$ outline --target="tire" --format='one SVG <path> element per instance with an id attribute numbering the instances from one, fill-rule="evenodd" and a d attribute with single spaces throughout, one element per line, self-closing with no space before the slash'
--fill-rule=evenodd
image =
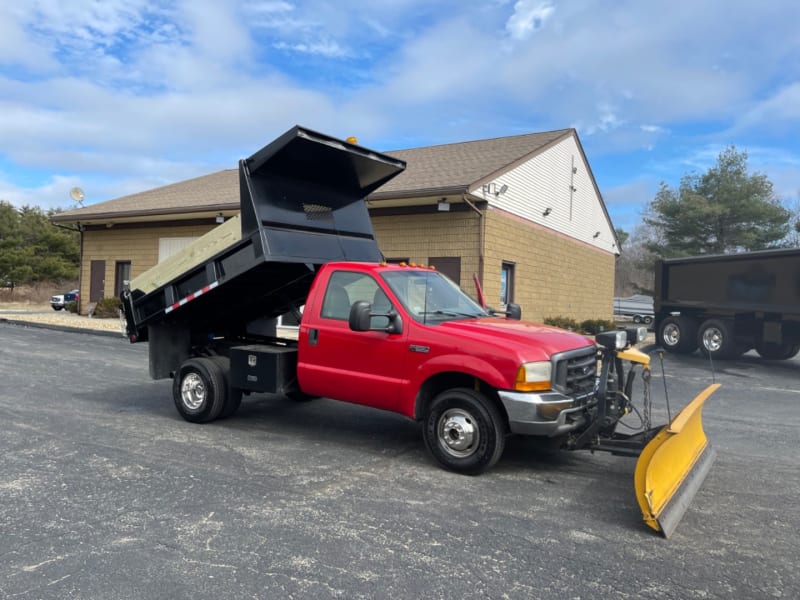
<path id="1" fill-rule="evenodd" d="M 642 320 L 641 316 L 637 315 L 634 315 L 633 319 L 633 323 L 638 324 L 642 322 Z"/>
<path id="2" fill-rule="evenodd" d="M 219 367 L 222 371 L 224 384 L 226 393 L 224 403 L 218 418 L 227 418 L 233 416 L 241 405 L 242 397 L 242 390 L 235 390 L 230 387 L 230 360 L 226 357 L 217 355 L 210 357 Z"/>
<path id="3" fill-rule="evenodd" d="M 647 315 L 643 317 L 642 318 L 642 323 L 648 325 L 652 324 L 654 319 L 653 316 Z"/>
<path id="4" fill-rule="evenodd" d="M 701 324 L 697 334 L 697 343 L 701 353 L 714 359 L 731 359 L 740 356 L 741 352 L 740 347 L 736 342 L 733 324 L 728 321 L 717 319 L 708 319 Z"/>
<path id="5" fill-rule="evenodd" d="M 57 311 L 61 310 L 62 307 L 56 306 L 52 306 L 53 310 Z"/>
<path id="6" fill-rule="evenodd" d="M 697 324 L 693 319 L 683 316 L 670 316 L 663 320 L 659 327 L 658 340 L 663 347 L 669 352 L 681 354 L 688 354 L 697 349 Z"/>
<path id="7" fill-rule="evenodd" d="M 224 375 L 220 366 L 210 358 L 191 358 L 181 365 L 173 380 L 173 400 L 178 411 L 185 420 L 196 423 L 203 423 L 212 421 L 218 417 L 225 405 L 227 388 Z"/>
<path id="8" fill-rule="evenodd" d="M 426 447 L 432 456 L 446 469 L 468 475 L 477 475 L 489 469 L 496 464 L 504 451 L 506 436 L 505 422 L 497 406 L 479 392 L 465 388 L 457 388 L 440 393 L 431 403 L 424 422 L 423 434 Z"/>
<path id="9" fill-rule="evenodd" d="M 786 344 L 762 343 L 758 343 L 756 346 L 756 350 L 761 357 L 768 360 L 786 360 L 795 357 L 800 351 L 800 345 Z"/>

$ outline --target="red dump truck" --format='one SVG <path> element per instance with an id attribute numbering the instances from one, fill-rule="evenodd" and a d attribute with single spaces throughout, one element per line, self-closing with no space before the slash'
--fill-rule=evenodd
<path id="1" fill-rule="evenodd" d="M 593 340 L 579 334 L 520 320 L 520 308 L 512 305 L 502 314 L 481 306 L 432 266 L 386 264 L 378 248 L 364 198 L 406 167 L 400 160 L 297 126 L 240 164 L 241 215 L 211 231 L 181 252 L 134 279 L 122 296 L 127 335 L 131 342 L 149 341 L 150 376 L 173 379 L 174 406 L 187 421 L 203 423 L 234 414 L 245 394 L 272 393 L 295 397 L 326 397 L 400 413 L 421 423 L 422 437 L 431 456 L 445 468 L 467 474 L 480 474 L 500 460 L 508 435 L 535 435 L 555 440 L 567 449 L 591 449 L 641 457 L 637 467 L 637 495 L 648 525 L 668 535 L 711 464 L 714 454 L 700 427 L 700 407 L 714 388 L 710 388 L 681 413 L 688 428 L 646 427 L 630 436 L 616 433 L 616 425 L 631 409 L 631 390 L 634 373 L 649 375 L 649 357 L 631 347 L 644 333 L 643 329 L 607 332 Z M 300 320 L 297 340 L 278 336 L 273 320 L 290 311 Z"/>

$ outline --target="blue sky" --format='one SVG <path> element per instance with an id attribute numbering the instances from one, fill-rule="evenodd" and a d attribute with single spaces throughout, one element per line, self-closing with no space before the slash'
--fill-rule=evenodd
<path id="1" fill-rule="evenodd" d="M 386 150 L 576 127 L 615 226 L 633 230 L 662 180 L 674 186 L 686 172 L 704 172 L 728 144 L 749 152 L 751 170 L 766 173 L 788 207 L 800 202 L 800 4 L 795 0 L 568 0 L 342 0 L 168 1 L 126 0 L 30 0 L 0 5 L 0 198 L 17 205 L 71 208 L 70 189 L 79 185 L 85 192 L 87 205 L 229 167 L 297 123 L 339 137 L 355 135 L 364 146 Z"/>

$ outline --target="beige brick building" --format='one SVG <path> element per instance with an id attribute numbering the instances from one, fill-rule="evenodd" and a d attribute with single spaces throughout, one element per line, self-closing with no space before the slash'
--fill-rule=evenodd
<path id="1" fill-rule="evenodd" d="M 618 254 L 618 241 L 575 130 L 563 130 L 387 152 L 406 161 L 407 170 L 368 197 L 368 203 L 379 246 L 387 258 L 434 265 L 460 283 L 466 291 L 476 297 L 475 280 L 481 284 L 488 306 L 499 307 L 508 302 L 520 303 L 525 319 L 539 321 L 550 316 L 568 316 L 576 319 L 611 318 L 615 259 Z M 80 285 L 83 312 L 100 298 L 118 295 L 126 283 L 239 211 L 239 173 L 232 169 L 59 214 L 52 220 L 76 225 L 82 231 Z"/>

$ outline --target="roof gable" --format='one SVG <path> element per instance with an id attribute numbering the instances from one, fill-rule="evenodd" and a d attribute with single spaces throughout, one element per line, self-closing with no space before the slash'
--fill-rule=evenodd
<path id="1" fill-rule="evenodd" d="M 573 133 L 572 128 L 546 132 L 520 135 L 385 152 L 390 155 L 405 160 L 407 164 L 407 169 L 371 195 L 371 200 L 429 193 L 466 191 L 483 180 L 490 178 L 545 149 L 551 144 Z"/>

